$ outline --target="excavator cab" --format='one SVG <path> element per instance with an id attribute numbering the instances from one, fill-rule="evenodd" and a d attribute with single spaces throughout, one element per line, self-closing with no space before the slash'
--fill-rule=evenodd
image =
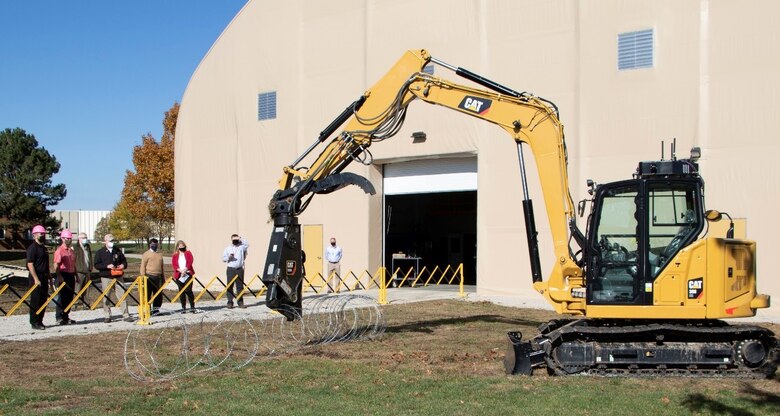
<path id="1" fill-rule="evenodd" d="M 704 228 L 703 191 L 703 180 L 698 176 L 696 165 L 686 159 L 673 161 L 641 162 L 634 179 L 601 185 L 596 190 L 588 228 L 591 232 L 587 244 L 587 304 L 612 305 L 653 305 L 653 281 L 680 250 L 695 240 Z"/>

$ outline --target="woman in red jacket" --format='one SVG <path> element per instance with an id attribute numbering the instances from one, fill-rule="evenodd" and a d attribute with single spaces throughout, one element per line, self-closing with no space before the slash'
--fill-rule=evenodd
<path id="1" fill-rule="evenodd" d="M 177 249 L 172 256 L 172 265 L 174 272 L 174 281 L 177 285 L 180 293 L 185 285 L 188 285 L 186 290 L 181 294 L 180 299 L 182 307 L 181 313 L 186 313 L 186 298 L 189 298 L 190 310 L 191 313 L 196 313 L 194 302 L 193 284 L 190 282 L 195 274 L 193 266 L 194 259 L 192 253 L 188 250 L 185 242 L 179 240 L 176 244 Z"/>

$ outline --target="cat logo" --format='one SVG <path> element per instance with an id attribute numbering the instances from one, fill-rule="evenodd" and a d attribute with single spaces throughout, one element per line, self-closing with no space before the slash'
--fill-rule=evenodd
<path id="1" fill-rule="evenodd" d="M 458 107 L 458 108 L 482 115 L 486 114 L 489 109 L 491 105 L 492 101 L 471 96 L 466 96 L 461 102 Z"/>
<path id="2" fill-rule="evenodd" d="M 688 281 L 688 299 L 698 299 L 702 297 L 703 291 L 703 278 L 702 277 L 694 279 Z"/>

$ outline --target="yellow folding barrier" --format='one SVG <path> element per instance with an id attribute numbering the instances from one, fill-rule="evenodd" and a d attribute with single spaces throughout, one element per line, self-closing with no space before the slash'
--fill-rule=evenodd
<path id="1" fill-rule="evenodd" d="M 400 286 L 409 285 L 413 287 L 445 284 L 450 285 L 457 282 L 460 296 L 465 296 L 464 286 L 463 265 L 461 262 L 456 268 L 449 264 L 443 269 L 436 265 L 429 273 L 426 265 L 416 272 L 412 267 L 405 271 L 399 267 L 391 273 L 384 267 L 380 266 L 372 275 L 367 269 L 357 274 L 350 270 L 343 277 L 333 271 L 326 279 L 319 273 L 303 280 L 303 291 L 311 289 L 316 293 L 320 293 L 317 283 L 318 279 L 324 284 L 323 288 L 329 288 L 337 292 L 344 290 L 351 292 L 359 290 L 368 290 L 374 287 L 379 289 L 378 304 L 387 304 L 387 291 L 393 282 Z M 148 325 L 151 317 L 151 303 L 159 296 L 164 296 L 163 292 L 172 281 L 173 277 L 168 278 L 159 289 L 154 292 L 148 301 L 149 289 L 147 276 L 138 276 L 125 290 L 124 294 L 114 304 L 119 305 L 132 295 L 132 291 L 137 288 L 139 296 L 138 305 L 139 317 L 138 324 Z M 200 301 L 203 296 L 209 294 L 216 302 L 224 297 L 229 287 L 235 284 L 238 275 L 234 276 L 215 298 L 209 289 L 217 281 L 222 282 L 217 274 L 204 285 L 193 276 L 170 301 L 174 304 L 196 280 L 204 289 L 193 300 Z M 236 299 L 243 299 L 249 290 L 257 299 L 266 292 L 267 288 L 263 286 L 256 292 L 249 287 L 261 276 L 256 273 L 236 295 Z M 98 288 L 90 279 L 74 296 L 74 300 L 64 307 L 66 312 L 70 312 L 78 301 L 83 299 L 91 286 Z M 12 290 L 19 300 L 5 315 L 10 316 L 28 300 L 38 285 L 31 287 L 23 296 Z M 88 305 L 90 310 L 94 310 L 106 296 L 110 296 L 110 291 L 119 282 L 113 278 L 110 283 L 100 294 L 92 304 Z M 40 314 L 61 292 L 67 285 L 63 282 L 53 292 L 36 312 Z M 7 283 L 0 286 L 0 296 L 13 288 Z"/>
<path id="2" fill-rule="evenodd" d="M 90 307 L 91 310 L 94 310 L 102 299 L 105 297 L 110 290 L 118 282 L 114 279 L 112 279 L 110 284 L 109 284 L 107 288 L 103 288 L 103 290 L 96 300 Z M 118 301 L 117 304 L 119 303 Z"/>
<path id="3" fill-rule="evenodd" d="M 184 285 L 179 291 L 174 298 L 171 299 L 171 303 L 175 303 L 178 298 L 182 295 L 184 291 L 186 291 L 189 286 L 191 286 L 193 281 L 195 280 L 193 275 Z"/>
<path id="4" fill-rule="evenodd" d="M 217 296 L 215 300 L 218 301 L 226 294 L 228 290 L 237 279 L 239 276 L 237 273 L 229 282 L 225 287 L 221 293 Z"/>
<path id="5" fill-rule="evenodd" d="M 244 287 L 240 293 L 236 295 L 236 299 L 237 301 L 241 299 L 245 293 L 245 292 L 249 290 L 249 285 L 260 276 L 256 273 L 253 278 L 247 283 L 244 284 Z"/>
<path id="6" fill-rule="evenodd" d="M 208 289 L 210 286 L 218 277 L 216 274 L 205 286 L 203 291 L 202 291 L 194 298 L 194 302 L 198 302 L 202 296 L 204 296 L 207 292 L 208 294 Z"/>
<path id="7" fill-rule="evenodd" d="M 86 291 L 89 287 L 91 284 L 91 280 L 88 280 L 87 282 L 82 288 L 74 297 L 70 304 L 68 304 L 66 308 L 63 310 L 68 313 L 71 309 L 80 298 Z"/>
<path id="8" fill-rule="evenodd" d="M 13 314 L 24 302 L 33 292 L 41 284 L 34 284 L 20 299 L 9 311 L 6 316 L 9 316 Z"/>
<path id="9" fill-rule="evenodd" d="M 58 294 L 66 285 L 63 281 L 60 285 L 52 294 L 43 304 L 36 312 L 36 314 L 40 314 L 48 305 Z"/>
<path id="10" fill-rule="evenodd" d="M 121 298 L 117 300 L 116 305 L 117 306 L 121 304 L 130 294 L 132 289 L 139 284 L 139 281 L 140 277 L 137 277 L 129 287 L 123 289 L 125 290 L 125 291 Z M 138 301 L 141 302 L 141 300 Z"/>
<path id="11" fill-rule="evenodd" d="M 165 281 L 164 282 L 161 286 L 152 296 L 150 303 L 154 301 L 159 295 L 161 295 L 165 288 L 172 282 L 173 278 L 174 277 L 171 277 Z"/>

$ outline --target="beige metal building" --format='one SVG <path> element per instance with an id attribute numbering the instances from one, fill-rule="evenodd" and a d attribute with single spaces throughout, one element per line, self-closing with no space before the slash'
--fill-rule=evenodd
<path id="1" fill-rule="evenodd" d="M 519 91 L 528 91 L 557 103 L 566 128 L 572 193 L 575 200 L 586 198 L 585 179 L 605 182 L 630 178 L 638 161 L 659 159 L 662 141 L 677 140 L 678 157 L 686 157 L 691 146 L 702 147 L 701 171 L 706 181 L 706 205 L 740 219 L 743 232 L 758 242 L 759 290 L 780 300 L 780 280 L 771 273 L 774 254 L 780 247 L 772 214 L 780 181 L 776 159 L 780 147 L 777 124 L 772 121 L 780 109 L 780 33 L 773 24 L 780 7 L 777 1 L 609 1 L 343 0 L 324 2 L 250 0 L 220 36 L 194 73 L 183 98 L 176 135 L 176 230 L 194 252 L 198 275 L 225 274 L 220 254 L 235 231 L 251 242 L 248 272 L 260 274 L 271 230 L 266 207 L 283 169 L 308 147 L 335 116 L 380 78 L 406 50 L 425 48 L 438 59 L 473 71 Z M 438 263 L 464 261 L 468 277 L 482 294 L 533 295 L 521 207 L 522 192 L 515 143 L 496 126 L 417 101 L 410 106 L 405 125 L 395 138 L 371 147 L 374 158 L 372 166 L 351 165 L 351 170 L 369 178 L 380 192 L 370 198 L 355 187 L 316 197 L 301 219 L 308 243 L 321 248 L 322 240 L 335 235 L 345 252 L 342 269 L 374 270 L 399 250 Z M 551 243 L 532 158 L 527 153 L 545 276 L 553 263 Z M 435 66 L 433 74 L 462 83 L 469 83 L 443 68 Z M 412 139 L 413 132 L 426 132 L 426 141 Z M 777 305 L 768 313 L 779 314 Z"/>

